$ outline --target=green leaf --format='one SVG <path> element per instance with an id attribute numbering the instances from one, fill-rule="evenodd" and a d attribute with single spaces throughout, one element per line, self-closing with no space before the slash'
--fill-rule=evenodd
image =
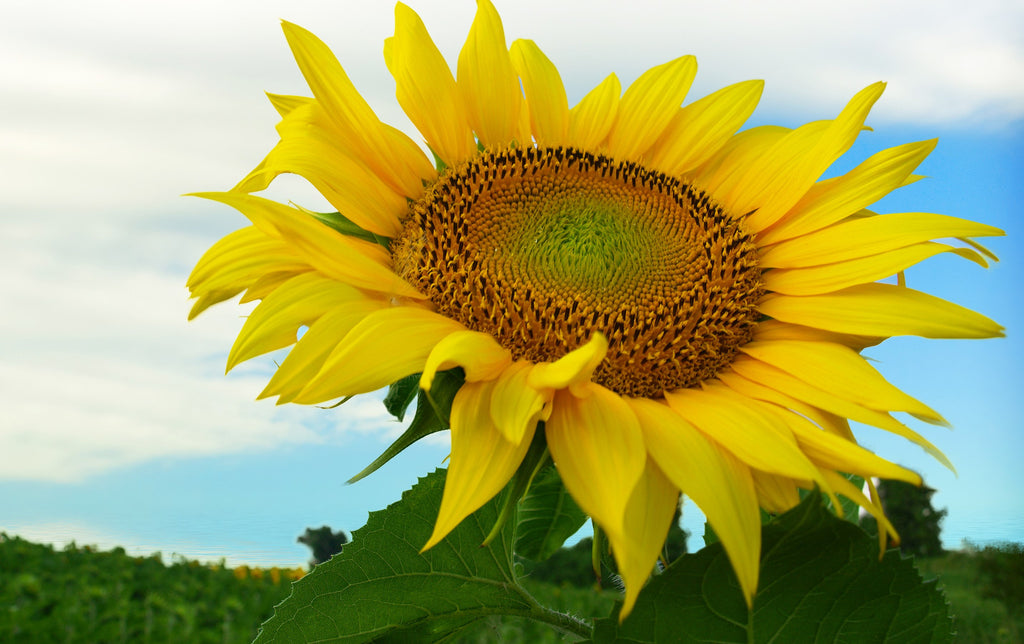
<path id="1" fill-rule="evenodd" d="M 516 543 L 516 554 L 535 561 L 546 560 L 564 544 L 565 540 L 577 532 L 587 520 L 587 514 L 580 509 L 566 489 L 559 475 L 557 468 L 550 466 L 539 473 L 520 503 L 519 510 L 519 525 Z"/>
<path id="2" fill-rule="evenodd" d="M 809 495 L 798 506 L 763 527 L 760 587 L 752 612 L 747 609 L 735 577 L 720 544 L 711 545 L 694 555 L 684 556 L 651 581 L 641 594 L 633 612 L 620 626 L 618 622 L 618 606 L 611 617 L 596 621 L 594 642 L 718 642 L 722 643 L 791 642 L 876 642 L 929 643 L 950 641 L 951 622 L 945 600 L 933 581 L 923 583 L 911 560 L 901 558 L 897 550 L 887 552 L 880 562 L 872 540 L 856 526 L 827 512 L 819 495 Z"/>
<path id="3" fill-rule="evenodd" d="M 464 372 L 459 368 L 438 373 L 435 378 L 429 395 L 419 389 L 415 415 L 408 429 L 376 459 L 360 472 L 348 480 L 350 484 L 362 479 L 375 471 L 409 446 L 426 436 L 449 428 L 449 419 L 452 401 L 464 382 Z"/>
<path id="4" fill-rule="evenodd" d="M 338 212 L 327 213 L 323 213 L 311 211 L 306 211 L 316 219 L 335 230 L 345 235 L 357 238 L 389 248 L 390 239 L 373 233 L 362 228 L 343 215 Z"/>
<path id="5" fill-rule="evenodd" d="M 275 609 L 275 615 L 265 623 L 255 643 L 328 642 L 432 642 L 445 640 L 476 620 L 495 615 L 511 615 L 542 620 L 577 634 L 586 632 L 584 624 L 543 608 L 516 582 L 511 552 L 514 524 L 510 522 L 487 548 L 480 545 L 497 516 L 500 498 L 493 499 L 455 528 L 448 537 L 425 553 L 418 552 L 431 534 L 444 487 L 445 470 L 439 470 L 423 478 L 397 502 L 383 511 L 371 513 L 366 526 L 354 532 L 352 542 L 339 554 L 293 585 L 292 595 Z"/>
<path id="6" fill-rule="evenodd" d="M 419 391 L 420 374 L 412 374 L 401 379 L 391 384 L 383 401 L 386 410 L 399 421 L 403 421 L 406 410 Z"/>

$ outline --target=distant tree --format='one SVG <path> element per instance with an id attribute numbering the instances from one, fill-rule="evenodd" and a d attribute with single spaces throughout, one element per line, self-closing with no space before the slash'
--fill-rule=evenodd
<path id="1" fill-rule="evenodd" d="M 351 541 L 345 531 L 333 532 L 329 526 L 325 525 L 317 529 L 306 528 L 304 535 L 298 537 L 297 542 L 307 545 L 312 551 L 313 557 L 310 561 L 311 567 L 327 561 L 334 555 L 342 552 L 343 546 Z"/>
<path id="2" fill-rule="evenodd" d="M 878 485 L 878 491 L 887 516 L 900 536 L 900 550 L 905 554 L 920 557 L 934 557 L 944 553 L 940 539 L 941 521 L 948 513 L 947 509 L 936 510 L 932 507 L 931 498 L 936 490 L 924 485 L 919 487 L 902 481 L 890 480 L 881 480 Z M 861 520 L 862 528 L 877 535 L 877 522 L 869 516 Z"/>

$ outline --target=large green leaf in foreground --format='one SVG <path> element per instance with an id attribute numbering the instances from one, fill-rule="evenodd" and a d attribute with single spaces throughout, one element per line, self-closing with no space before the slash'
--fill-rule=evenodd
<path id="1" fill-rule="evenodd" d="M 432 532 L 443 489 L 446 471 L 440 470 L 425 477 L 387 510 L 371 513 L 366 526 L 354 532 L 352 541 L 343 551 L 294 585 L 293 595 L 275 609 L 275 615 L 264 625 L 256 643 L 393 641 L 400 642 L 429 642 L 438 640 L 483 617 L 497 614 L 536 617 L 552 613 L 540 607 L 515 581 L 511 550 L 513 527 L 510 521 L 487 548 L 480 546 L 497 517 L 500 499 L 493 500 L 461 523 L 448 537 L 425 553 L 418 553 Z M 541 619 L 549 622 L 562 616 Z"/>
<path id="2" fill-rule="evenodd" d="M 763 527 L 760 587 L 752 612 L 747 609 L 721 544 L 714 544 L 693 555 L 684 556 L 648 584 L 628 619 L 619 625 L 616 611 L 611 618 L 597 620 L 594 642 L 708 642 L 731 643 L 774 642 L 874 642 L 929 643 L 950 641 L 951 624 L 945 599 L 933 582 L 923 583 L 911 560 L 901 558 L 897 550 L 889 551 L 880 562 L 873 540 L 857 527 L 830 514 L 823 506 L 819 495 L 808 495 L 799 506 Z"/>
<path id="3" fill-rule="evenodd" d="M 485 505 L 427 553 L 418 552 L 431 533 L 443 491 L 445 472 L 440 470 L 424 478 L 385 511 L 372 513 L 366 526 L 356 531 L 343 552 L 294 585 L 293 592 L 264 626 L 256 643 L 397 641 L 402 642 L 453 641 L 464 627 L 489 616 L 523 616 L 592 642 L 697 642 L 737 643 L 774 642 L 892 642 L 929 644 L 949 641 L 951 625 L 945 600 L 933 582 L 923 583 L 911 561 L 891 550 L 880 562 L 872 539 L 856 526 L 832 515 L 823 505 L 821 494 L 809 494 L 796 508 L 763 526 L 760 588 L 752 611 L 748 611 L 721 543 L 715 543 L 692 555 L 683 556 L 646 585 L 631 615 L 620 625 L 617 606 L 610 617 L 596 620 L 592 630 L 588 623 L 539 605 L 516 581 L 512 546 L 515 514 L 487 547 L 480 546 L 497 518 L 503 494 Z M 535 539 L 530 545 L 547 551 L 549 539 Z"/>

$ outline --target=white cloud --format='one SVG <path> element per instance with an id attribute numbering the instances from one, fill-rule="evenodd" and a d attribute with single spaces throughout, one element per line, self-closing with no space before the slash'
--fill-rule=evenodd
<path id="1" fill-rule="evenodd" d="M 31 479 L 73 481 L 112 468 L 166 456 L 192 456 L 271 448 L 286 443 L 328 441 L 333 433 L 355 430 L 376 433 L 380 440 L 393 435 L 397 424 L 386 414 L 378 396 L 348 403 L 345 413 L 328 415 L 315 409 L 292 406 L 276 408 L 271 401 L 253 402 L 266 381 L 270 358 L 258 359 L 227 377 L 223 376 L 224 355 L 247 309 L 227 305 L 213 309 L 201 322 L 186 323 L 187 306 L 183 275 L 166 274 L 110 262 L 94 249 L 78 249 L 80 256 L 69 253 L 43 254 L 37 246 L 70 246 L 70 241 L 25 234 L 37 247 L 18 247 L 25 239 L 0 249 L 16 271 L 15 278 L 0 283 L 0 301 L 5 302 L 5 314 L 0 320 L 0 347 L 5 359 L 0 365 L 0 406 L 5 412 L 0 434 L 0 479 Z M 138 233 L 128 239 L 143 244 L 154 243 Z"/>

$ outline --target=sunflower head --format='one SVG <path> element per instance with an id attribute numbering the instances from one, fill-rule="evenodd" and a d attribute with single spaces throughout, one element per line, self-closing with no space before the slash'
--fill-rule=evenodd
<path id="1" fill-rule="evenodd" d="M 987 250 L 967 238 L 1003 234 L 986 225 L 929 213 L 879 214 L 867 209 L 881 197 L 915 179 L 913 171 L 935 145 L 931 140 L 882 150 L 846 173 L 824 181 L 820 177 L 852 144 L 884 87 L 880 82 L 858 92 L 836 117 L 792 129 L 770 126 L 740 130 L 760 99 L 761 81 L 740 82 L 695 100 L 686 100 L 697 66 L 689 55 L 652 68 L 624 89 L 612 74 L 571 108 L 558 70 L 531 40 L 507 43 L 499 16 L 488 0 L 481 0 L 454 75 L 414 11 L 399 3 L 394 36 L 385 43 L 385 61 L 396 82 L 396 97 L 423 137 L 417 141 L 378 120 L 328 48 L 311 33 L 287 22 L 283 28 L 313 97 L 270 96 L 281 117 L 279 143 L 233 191 L 204 195 L 235 207 L 253 222 L 211 247 L 188 280 L 199 311 L 236 295 L 260 302 L 244 325 L 229 356 L 229 365 L 295 344 L 261 395 L 308 405 L 369 392 L 416 373 L 428 391 L 438 371 L 461 367 L 466 379 L 451 401 L 451 457 L 446 489 L 429 548 L 516 477 L 531 445 L 541 441 L 571 494 L 607 535 L 626 586 L 624 619 L 655 564 L 681 493 L 691 496 L 715 528 L 750 604 L 757 588 L 761 508 L 780 513 L 796 504 L 801 490 L 818 489 L 856 501 L 894 535 L 875 494 L 867 497 L 841 473 L 921 482 L 916 474 L 858 447 L 849 419 L 904 436 L 948 464 L 941 452 L 893 413 L 942 424 L 942 416 L 887 382 L 859 352 L 894 335 L 982 338 L 1001 335 L 1001 327 L 983 316 L 888 280 L 913 264 L 947 251 L 985 266 Z M 338 210 L 322 215 L 254 196 L 281 173 L 301 174 Z"/>
<path id="2" fill-rule="evenodd" d="M 428 297 L 439 313 L 493 337 L 516 358 L 536 363 L 552 362 L 582 346 L 598 331 L 608 339 L 608 352 L 594 374 L 594 380 L 621 395 L 658 398 L 666 390 L 694 387 L 730 364 L 740 346 L 752 338 L 762 286 L 755 244 L 739 223 L 698 190 L 674 178 L 629 161 L 622 162 L 571 148 L 528 147 L 486 152 L 442 174 L 412 210 L 392 252 L 396 272 Z"/>

